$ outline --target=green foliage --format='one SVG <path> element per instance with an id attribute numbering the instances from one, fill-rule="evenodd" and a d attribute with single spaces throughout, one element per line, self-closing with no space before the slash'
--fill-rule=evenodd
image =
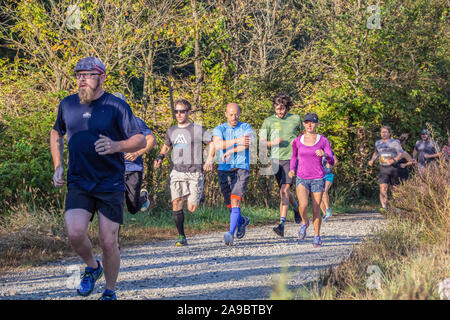
<path id="1" fill-rule="evenodd" d="M 40 168 L 35 164 L 30 168 L 15 166 L 15 175 L 5 174 L 0 180 L 14 195 L 23 178 L 35 188 L 41 180 L 42 198 L 49 199 L 54 192 L 46 182 L 52 167 L 48 149 L 48 133 L 54 120 L 58 101 L 76 89 L 72 70 L 81 56 L 98 55 L 107 67 L 108 75 L 105 85 L 107 91 L 124 93 L 135 114 L 145 120 L 156 134 L 160 146 L 166 130 L 173 122 L 172 103 L 176 98 L 186 98 L 195 104 L 195 111 L 192 118 L 210 129 L 225 121 L 224 106 L 231 101 L 242 105 L 241 121 L 249 122 L 257 131 L 265 118 L 273 113 L 270 99 L 281 89 L 290 93 L 296 103 L 291 112 L 302 115 L 312 110 L 319 115 L 321 123 L 319 130 L 330 140 L 340 162 L 336 170 L 336 184 L 351 190 L 349 197 L 371 196 L 376 187 L 376 169 L 366 167 L 381 125 L 388 124 L 393 128 L 395 137 L 407 131 L 411 138 L 406 145 L 409 153 L 422 128 L 427 124 L 433 128 L 438 140 L 445 138 L 449 129 L 449 54 L 447 18 L 448 10 L 446 1 L 400 0 L 379 3 L 381 29 L 368 29 L 366 23 L 372 13 L 366 11 L 370 2 L 352 0 L 344 2 L 314 1 L 267 1 L 217 2 L 191 1 L 187 2 L 112 0 L 79 3 L 81 29 L 66 28 L 66 10 L 71 1 L 27 1 L 0 4 L 8 23 L 0 25 L 0 40 L 17 53 L 13 61 L 0 57 L 0 113 L 6 128 L 2 134 L 5 138 L 0 144 L 3 171 L 12 170 L 14 161 L 31 162 L 38 158 L 42 164 L 42 178 L 32 179 L 31 174 Z M 154 171 L 152 165 L 157 149 L 145 156 L 146 171 L 145 182 L 159 206 L 167 203 L 168 160 L 162 170 Z M 247 202 L 265 199 L 270 202 L 278 197 L 275 185 L 266 178 L 258 175 L 259 164 L 252 169 Z M 215 201 L 220 201 L 216 179 L 213 174 L 204 191 Z M 34 147 L 28 152 L 20 143 L 22 138 Z M 21 154 L 11 153 L 14 147 L 19 148 Z"/>

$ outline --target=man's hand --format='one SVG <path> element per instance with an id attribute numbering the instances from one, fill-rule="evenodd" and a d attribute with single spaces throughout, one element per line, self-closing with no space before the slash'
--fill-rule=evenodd
<path id="1" fill-rule="evenodd" d="M 222 162 L 225 163 L 230 157 L 233 152 L 230 152 L 230 150 L 226 151 L 222 156 Z"/>
<path id="2" fill-rule="evenodd" d="M 203 167 L 204 171 L 209 172 L 207 171 L 212 171 L 213 165 L 213 160 L 211 159 L 207 159 Z"/>
<path id="3" fill-rule="evenodd" d="M 140 155 L 140 153 L 136 151 L 137 152 L 129 153 L 125 153 L 124 156 L 125 160 L 131 161 L 132 162 L 136 160 Z"/>
<path id="4" fill-rule="evenodd" d="M 271 143 L 271 146 L 275 146 L 280 144 L 283 140 L 283 139 L 279 137 L 280 138 L 277 138 L 273 140 L 269 143 Z"/>
<path id="5" fill-rule="evenodd" d="M 389 166 L 393 165 L 395 162 L 395 160 L 393 159 L 389 159 L 386 161 Z"/>
<path id="6" fill-rule="evenodd" d="M 245 145 L 243 146 L 248 147 L 250 144 L 250 137 L 247 133 L 245 136 L 240 137 L 236 139 L 236 144 L 241 145 Z"/>
<path id="7" fill-rule="evenodd" d="M 119 143 L 115 141 L 114 141 L 107 137 L 101 134 L 99 136 L 100 138 L 94 143 L 95 147 L 95 151 L 100 155 L 104 155 L 111 154 L 118 152 L 119 152 Z"/>
<path id="8" fill-rule="evenodd" d="M 54 172 L 53 179 L 53 183 L 55 187 L 59 188 L 63 187 L 65 183 L 64 176 L 64 169 L 61 164 L 60 166 L 57 166 Z"/>
<path id="9" fill-rule="evenodd" d="M 164 154 L 159 154 L 154 161 L 154 166 L 155 168 L 159 168 L 165 156 Z"/>
<path id="10" fill-rule="evenodd" d="M 375 160 L 370 160 L 368 163 L 369 166 L 372 166 L 374 161 Z"/>

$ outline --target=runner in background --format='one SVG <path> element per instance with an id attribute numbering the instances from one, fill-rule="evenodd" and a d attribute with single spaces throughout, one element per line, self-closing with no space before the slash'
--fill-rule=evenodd
<path id="1" fill-rule="evenodd" d="M 263 151 L 270 147 L 271 174 L 275 176 L 277 182 L 280 189 L 280 220 L 279 225 L 273 228 L 274 232 L 278 235 L 284 237 L 284 225 L 286 221 L 287 212 L 290 204 L 294 212 L 294 219 L 296 223 L 300 223 L 301 219 L 298 209 L 298 203 L 295 198 L 290 189 L 293 179 L 288 175 L 289 171 L 290 161 L 292 154 L 292 148 L 291 143 L 303 129 L 302 124 L 301 116 L 289 113 L 290 108 L 293 106 L 293 102 L 286 93 L 281 92 L 274 96 L 272 104 L 275 110 L 275 114 L 265 119 L 260 130 L 260 147 Z"/>
<path id="2" fill-rule="evenodd" d="M 233 245 L 235 231 L 237 230 L 236 237 L 240 239 L 245 236 L 246 227 L 249 223 L 249 218 L 241 216 L 241 210 L 240 205 L 248 184 L 250 164 L 249 147 L 254 138 L 252 127 L 247 123 L 240 122 L 239 118 L 241 110 L 238 104 L 234 103 L 227 104 L 225 115 L 226 115 L 227 122 L 215 127 L 213 133 L 213 139 L 218 155 L 219 162 L 218 171 L 219 183 L 224 199 L 225 203 L 230 210 L 230 226 L 229 231 L 224 234 L 224 238 L 225 244 L 229 246 Z"/>
<path id="3" fill-rule="evenodd" d="M 187 200 L 187 210 L 193 213 L 198 209 L 203 192 L 204 178 L 203 170 L 208 171 L 212 170 L 214 152 L 214 148 L 211 135 L 200 125 L 190 122 L 191 105 L 187 100 L 181 99 L 174 102 L 174 110 L 177 124 L 171 127 L 167 130 L 165 140 L 159 154 L 154 162 L 154 167 L 158 169 L 171 148 L 173 148 L 171 159 L 172 159 L 173 167 L 170 173 L 170 187 L 172 203 L 172 214 L 179 236 L 175 246 L 183 246 L 187 245 L 187 241 L 184 229 L 184 223 L 185 215 L 183 209 L 184 201 Z M 209 145 L 208 157 L 203 165 L 203 145 Z"/>
<path id="4" fill-rule="evenodd" d="M 314 113 L 308 113 L 303 120 L 303 125 L 305 128 L 305 133 L 295 139 L 292 144 L 293 151 L 290 163 L 290 170 L 289 175 L 291 178 L 296 176 L 297 195 L 299 202 L 302 221 L 298 235 L 299 241 L 305 238 L 307 229 L 309 225 L 308 210 L 309 195 L 311 194 L 311 207 L 313 216 L 314 234 L 313 247 L 319 247 L 323 244 L 320 235 L 320 230 L 322 219 L 320 211 L 320 205 L 325 185 L 324 179 L 325 175 L 324 169 L 322 163 L 322 157 L 325 157 L 327 161 L 330 165 L 334 165 L 334 160 L 329 142 L 324 136 L 316 133 L 316 129 L 319 124 L 319 117 Z"/>
<path id="5" fill-rule="evenodd" d="M 439 147 L 430 137 L 430 133 L 427 129 L 421 130 L 421 140 L 417 140 L 413 153 L 413 157 L 418 163 L 419 170 L 427 166 L 435 161 L 439 158 L 440 153 Z"/>
<path id="6" fill-rule="evenodd" d="M 408 166 L 414 165 L 416 163 L 406 151 L 404 151 L 404 155 L 398 162 L 398 169 L 397 167 L 399 180 L 402 182 L 406 181 L 409 177 L 409 171 Z M 404 133 L 400 135 L 399 140 L 403 149 L 404 150 L 405 150 L 407 141 L 409 137 L 409 133 Z"/>
<path id="7" fill-rule="evenodd" d="M 444 146 L 443 149 L 444 156 L 447 161 L 450 161 L 450 134 L 448 133 L 449 134 L 448 136 L 447 145 Z"/>
<path id="8" fill-rule="evenodd" d="M 372 166 L 375 160 L 379 158 L 380 167 L 379 176 L 380 202 L 381 206 L 380 211 L 386 211 L 388 196 L 388 185 L 399 185 L 398 168 L 397 163 L 403 156 L 404 151 L 399 141 L 391 138 L 391 128 L 388 126 L 383 126 L 380 131 L 381 139 L 376 141 L 375 146 L 375 150 L 368 164 Z"/>
<path id="9" fill-rule="evenodd" d="M 322 201 L 320 206 L 323 213 L 323 215 L 322 219 L 325 223 L 332 215 L 332 212 L 330 207 L 329 194 L 329 190 L 333 184 L 334 176 L 332 169 L 336 165 L 338 160 L 333 151 L 332 150 L 332 154 L 334 161 L 334 165 L 330 164 L 324 156 L 322 159 L 322 164 L 324 168 L 325 176 L 325 186 L 324 191 L 322 197 Z"/>
<path id="10" fill-rule="evenodd" d="M 136 117 L 140 129 L 145 138 L 147 143 L 146 147 L 135 152 L 124 154 L 125 162 L 125 179 L 126 189 L 125 196 L 128 212 L 134 214 L 139 211 L 144 211 L 148 210 L 150 203 L 147 190 L 142 188 L 143 178 L 143 160 L 142 156 L 156 145 L 156 139 L 150 129 L 141 118 Z M 126 101 L 125 96 L 121 93 L 115 92 L 114 95 L 122 100 Z"/>

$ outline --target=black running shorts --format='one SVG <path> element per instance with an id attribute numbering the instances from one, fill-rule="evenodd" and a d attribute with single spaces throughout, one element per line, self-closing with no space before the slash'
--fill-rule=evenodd
<path id="1" fill-rule="evenodd" d="M 227 205 L 231 204 L 231 199 L 230 201 L 231 194 L 237 195 L 243 197 L 246 190 L 249 179 L 249 171 L 244 169 L 236 169 L 229 171 L 218 171 L 219 183 L 222 193 L 224 197 L 225 204 Z"/>
<path id="2" fill-rule="evenodd" d="M 96 211 L 100 212 L 111 221 L 121 224 L 123 223 L 124 195 L 124 192 L 112 192 L 108 193 L 102 192 L 89 192 L 75 187 L 71 187 L 66 195 L 65 210 L 66 211 L 73 209 L 82 209 L 86 210 L 92 214 L 91 222 Z"/>
<path id="3" fill-rule="evenodd" d="M 272 171 L 274 174 L 279 187 L 280 187 L 284 184 L 292 184 L 293 182 L 293 178 L 289 177 L 288 172 L 289 174 L 290 168 L 290 160 L 284 160 L 272 159 Z"/>
<path id="4" fill-rule="evenodd" d="M 388 184 L 395 185 L 399 184 L 399 182 L 398 169 L 392 166 L 380 166 L 379 179 L 379 183 L 382 184 Z"/>

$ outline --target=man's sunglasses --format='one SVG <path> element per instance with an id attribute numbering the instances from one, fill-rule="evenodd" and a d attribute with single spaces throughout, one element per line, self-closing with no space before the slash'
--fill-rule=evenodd
<path id="1" fill-rule="evenodd" d="M 177 114 L 178 113 L 185 114 L 190 110 L 186 109 L 182 109 L 184 110 L 174 110 L 174 113 Z"/>

